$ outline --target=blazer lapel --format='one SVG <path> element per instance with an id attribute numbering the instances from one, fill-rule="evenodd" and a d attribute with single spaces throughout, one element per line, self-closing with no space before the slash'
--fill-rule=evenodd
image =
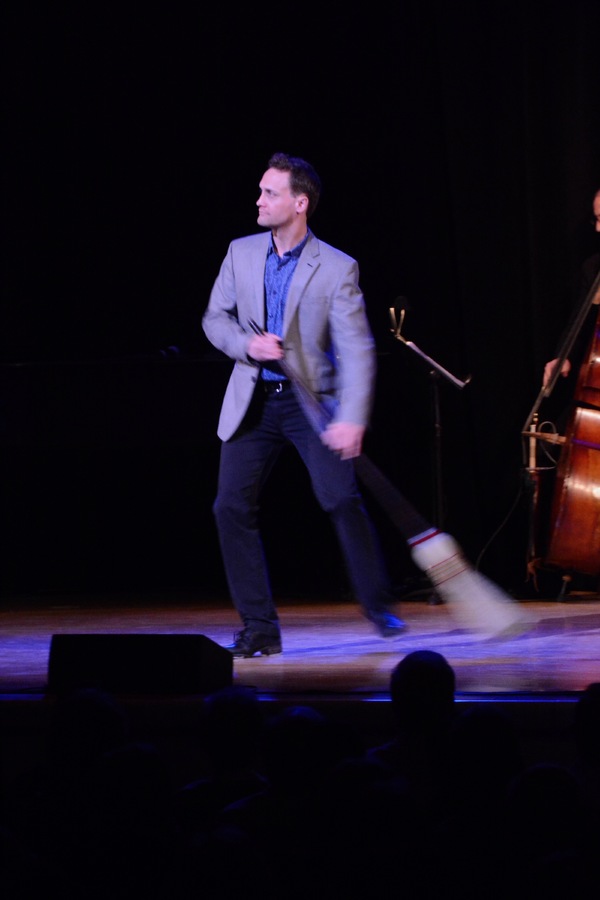
<path id="1" fill-rule="evenodd" d="M 311 234 L 308 241 L 300 257 L 289 288 L 284 312 L 283 331 L 284 337 L 292 320 L 303 293 L 310 280 L 319 266 L 319 247 L 318 240 Z"/>

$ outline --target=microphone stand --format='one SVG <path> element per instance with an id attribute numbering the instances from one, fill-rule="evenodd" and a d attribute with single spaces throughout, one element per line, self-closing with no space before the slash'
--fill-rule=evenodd
<path id="1" fill-rule="evenodd" d="M 401 310 L 398 318 L 394 309 L 389 309 L 392 325 L 391 330 L 395 339 L 400 341 L 420 357 L 430 368 L 432 422 L 434 438 L 433 471 L 434 503 L 434 518 L 433 523 L 442 530 L 444 525 L 441 465 L 442 458 L 441 449 L 441 441 L 442 431 L 439 396 L 439 387 L 440 375 L 457 388 L 462 389 L 472 380 L 470 375 L 464 380 L 460 380 L 420 349 L 414 342 L 407 340 L 402 336 L 401 331 L 406 310 Z"/>
<path id="2" fill-rule="evenodd" d="M 430 404 L 432 421 L 433 437 L 432 477 L 433 493 L 433 524 L 442 531 L 444 530 L 444 515 L 442 469 L 442 428 L 440 406 L 439 387 L 440 379 L 444 378 L 458 389 L 462 389 L 472 380 L 470 375 L 464 380 L 459 379 L 420 349 L 415 343 L 404 338 L 401 332 L 405 316 L 405 310 L 401 309 L 398 316 L 394 308 L 390 308 L 391 331 L 395 339 L 401 342 L 422 359 L 429 367 L 431 397 Z M 430 603 L 435 604 L 442 602 L 433 591 Z"/>

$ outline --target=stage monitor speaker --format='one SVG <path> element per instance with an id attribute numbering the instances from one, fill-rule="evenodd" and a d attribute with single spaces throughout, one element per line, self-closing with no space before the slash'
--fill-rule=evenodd
<path id="1" fill-rule="evenodd" d="M 51 640 L 48 668 L 48 694 L 63 695 L 82 688 L 94 688 L 116 694 L 205 694 L 231 685 L 233 674 L 233 658 L 230 652 L 203 635 L 184 634 L 54 634 Z"/>

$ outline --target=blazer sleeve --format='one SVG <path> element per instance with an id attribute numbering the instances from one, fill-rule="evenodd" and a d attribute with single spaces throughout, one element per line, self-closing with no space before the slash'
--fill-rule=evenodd
<path id="1" fill-rule="evenodd" d="M 334 419 L 341 421 L 350 421 L 367 426 L 369 421 L 373 403 L 376 368 L 375 342 L 368 322 L 363 295 L 359 285 L 358 264 L 353 260 L 349 260 L 331 300 L 329 318 L 333 351 L 335 355 L 336 375 L 336 394 L 337 408 Z"/>
<path id="2" fill-rule="evenodd" d="M 211 343 L 233 360 L 240 361 L 248 361 L 247 351 L 250 335 L 241 327 L 238 316 L 239 315 L 234 262 L 235 242 L 231 242 L 211 292 L 208 305 L 202 319 L 202 326 L 205 334 Z"/>

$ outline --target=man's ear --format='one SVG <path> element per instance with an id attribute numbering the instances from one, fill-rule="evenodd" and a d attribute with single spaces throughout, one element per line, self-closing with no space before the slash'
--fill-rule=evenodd
<path id="1" fill-rule="evenodd" d="M 296 206 L 297 212 L 302 213 L 307 211 L 308 205 L 308 198 L 306 194 L 301 194 L 296 197 Z"/>

